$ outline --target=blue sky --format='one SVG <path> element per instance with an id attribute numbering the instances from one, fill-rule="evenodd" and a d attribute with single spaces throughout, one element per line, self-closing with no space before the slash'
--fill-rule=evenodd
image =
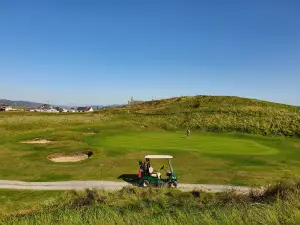
<path id="1" fill-rule="evenodd" d="M 146 100 L 184 95 L 231 95 L 255 98 L 291 104 L 300 106 L 300 2 L 296 0 L 285 1 L 279 0 L 242 0 L 181 1 L 173 0 L 155 1 L 128 0 L 112 1 L 53 0 L 49 1 L 40 0 L 34 1 L 10 0 L 0 2 L 0 80 L 1 84 L 0 97 L 15 100 L 28 100 L 58 104 L 104 104 L 125 103 L 132 96 L 138 99 Z"/>

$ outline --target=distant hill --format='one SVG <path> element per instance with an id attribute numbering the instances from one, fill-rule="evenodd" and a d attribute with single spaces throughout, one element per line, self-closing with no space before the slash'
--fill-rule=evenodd
<path id="1" fill-rule="evenodd" d="M 38 107 L 46 103 L 40 103 L 27 101 L 23 101 L 19 100 L 17 101 L 4 99 L 0 99 L 0 106 L 1 104 L 13 106 L 15 105 L 18 106 L 24 106 L 30 108 L 34 107 L 32 108 Z M 82 106 L 91 106 L 94 110 L 98 109 L 107 108 L 116 108 L 122 106 L 124 106 L 119 104 L 107 105 L 91 105 L 87 104 Z M 58 105 L 54 104 L 53 106 L 57 107 L 70 109 L 71 108 L 76 108 L 79 106 L 74 106 Z"/>
<path id="2" fill-rule="evenodd" d="M 26 101 L 17 101 L 4 99 L 0 99 L 0 104 L 3 104 L 12 106 L 16 105 L 17 106 L 34 107 L 37 107 L 45 103 L 41 103 Z"/>
<path id="3" fill-rule="evenodd" d="M 73 106 L 59 105 L 54 105 L 54 106 L 67 109 L 75 108 L 80 107 L 92 107 L 94 111 L 95 110 L 99 109 L 112 108 L 116 108 L 124 106 L 124 105 L 115 104 L 111 105 L 94 105 L 84 104 L 86 105 L 81 104 L 77 106 Z"/>

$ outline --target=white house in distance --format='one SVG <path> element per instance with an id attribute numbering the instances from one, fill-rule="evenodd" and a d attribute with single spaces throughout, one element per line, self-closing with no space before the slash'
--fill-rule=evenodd
<path id="1" fill-rule="evenodd" d="M 44 104 L 42 105 L 36 109 L 31 110 L 29 111 L 40 112 L 45 112 L 54 113 L 58 113 L 58 111 L 52 106 L 48 104 Z"/>
<path id="2" fill-rule="evenodd" d="M 72 108 L 67 111 L 69 112 L 73 112 L 74 113 L 78 111 L 76 110 L 78 109 Z"/>
<path id="3" fill-rule="evenodd" d="M 69 110 L 64 108 L 56 107 L 55 108 L 58 112 L 62 112 L 65 113 L 69 112 Z"/>
<path id="4" fill-rule="evenodd" d="M 78 107 L 77 110 L 79 112 L 93 112 L 94 111 L 92 107 Z"/>
<path id="5" fill-rule="evenodd" d="M 0 106 L 0 111 L 11 111 L 14 109 L 10 106 L 2 106 L 1 108 Z"/>

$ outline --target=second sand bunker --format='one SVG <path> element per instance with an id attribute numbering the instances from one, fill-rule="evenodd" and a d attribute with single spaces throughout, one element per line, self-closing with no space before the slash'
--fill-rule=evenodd
<path id="1" fill-rule="evenodd" d="M 45 139 L 41 139 L 37 138 L 35 139 L 24 141 L 20 142 L 22 143 L 31 144 L 46 144 L 52 142 L 52 141 Z"/>
<path id="2" fill-rule="evenodd" d="M 65 153 L 57 153 L 49 155 L 48 156 L 47 158 L 51 161 L 56 162 L 77 162 L 82 161 L 87 159 L 94 154 L 93 153 L 92 151 L 84 151 L 82 152 L 78 152 L 69 154 Z"/>

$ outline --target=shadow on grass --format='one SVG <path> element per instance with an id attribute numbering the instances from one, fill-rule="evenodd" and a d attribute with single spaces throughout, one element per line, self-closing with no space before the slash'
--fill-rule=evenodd
<path id="1" fill-rule="evenodd" d="M 139 185 L 138 184 L 138 181 L 139 179 L 137 174 L 123 174 L 119 176 L 118 179 L 123 179 L 124 181 L 129 183 L 135 186 Z"/>

